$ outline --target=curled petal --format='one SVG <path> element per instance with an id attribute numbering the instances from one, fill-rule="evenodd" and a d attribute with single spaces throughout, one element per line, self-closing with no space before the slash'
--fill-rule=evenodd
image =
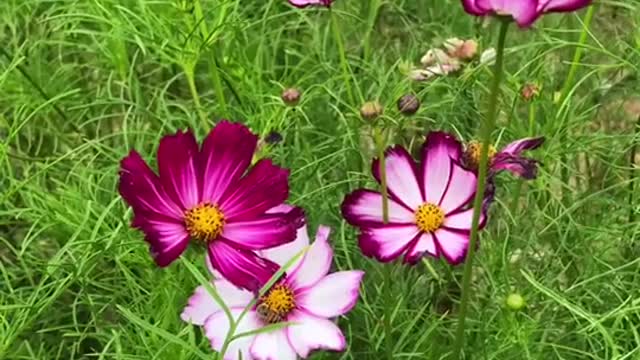
<path id="1" fill-rule="evenodd" d="M 538 7 L 538 11 L 543 12 L 569 12 L 578 10 L 591 4 L 593 0 L 544 0 L 539 3 Z"/>
<path id="2" fill-rule="evenodd" d="M 512 156 L 505 154 L 499 154 L 492 160 L 491 167 L 491 171 L 494 173 L 504 170 L 508 171 L 515 175 L 529 180 L 537 177 L 538 162 L 535 160 L 523 157 Z"/>
<path id="3" fill-rule="evenodd" d="M 338 327 L 331 321 L 324 318 L 314 316 L 303 311 L 295 310 L 289 317 L 289 321 L 294 323 L 287 328 L 287 335 L 292 346 L 301 357 L 306 358 L 312 350 L 324 350 L 343 351 L 346 347 L 346 342 L 342 333 Z"/>
<path id="4" fill-rule="evenodd" d="M 217 312 L 222 311 L 220 307 L 209 293 L 204 286 L 198 286 L 195 290 L 194 294 L 189 298 L 188 303 L 185 307 L 181 315 L 181 319 L 187 322 L 197 325 L 204 325 L 207 318 Z M 226 307 L 243 307 L 250 303 L 253 297 L 252 293 L 238 288 L 227 281 L 223 279 L 212 281 L 213 286 L 219 295 L 224 300 Z"/>
<path id="5" fill-rule="evenodd" d="M 362 229 L 359 239 L 359 245 L 364 255 L 374 257 L 380 261 L 385 262 L 392 261 L 406 251 L 413 241 L 421 232 L 415 224 L 408 225 L 391 224 L 380 227 Z"/>
<path id="6" fill-rule="evenodd" d="M 164 188 L 173 198 L 178 204 L 187 209 L 197 205 L 200 201 L 200 190 L 197 161 L 198 151 L 198 145 L 192 132 L 190 130 L 186 132 L 178 131 L 177 134 L 164 136 L 161 140 L 158 150 L 157 159 L 159 172 L 159 176 Z"/>
<path id="7" fill-rule="evenodd" d="M 257 145 L 257 137 L 244 125 L 223 120 L 216 125 L 204 140 L 199 157 L 200 173 L 203 180 L 202 189 L 202 199 L 217 204 L 226 190 L 236 183 L 246 171 L 250 164 Z"/>
<path id="8" fill-rule="evenodd" d="M 363 271 L 343 271 L 331 274 L 325 277 L 311 287 L 296 295 L 297 300 L 301 307 L 308 312 L 320 317 L 330 318 L 345 314 L 354 307 L 358 299 L 360 286 L 364 273 Z"/>
<path id="9" fill-rule="evenodd" d="M 219 239 L 210 243 L 208 249 L 209 259 L 213 268 L 221 273 L 221 275 L 236 286 L 254 292 L 259 291 L 278 270 L 278 265 L 266 259 L 259 257 L 251 251 L 239 249 L 230 246 L 225 240 Z"/>
<path id="10" fill-rule="evenodd" d="M 241 179 L 223 195 L 220 205 L 222 211 L 228 221 L 237 221 L 251 219 L 284 202 L 288 196 L 289 191 L 288 182 L 289 171 L 274 165 L 269 159 L 262 159 L 251 169 L 245 177 Z"/>
<path id="11" fill-rule="evenodd" d="M 382 213 L 383 199 L 381 194 L 370 190 L 361 189 L 353 192 L 345 197 L 341 207 L 342 213 L 346 221 L 355 226 L 363 226 L 380 225 L 384 222 Z M 415 213 L 393 199 L 388 199 L 389 213 L 389 222 L 394 223 L 411 223 L 415 222 Z"/>
<path id="12" fill-rule="evenodd" d="M 508 154 L 514 156 L 520 155 L 523 151 L 536 149 L 544 143 L 545 139 L 544 137 L 538 137 L 536 138 L 526 138 L 515 141 L 509 144 L 502 149 L 500 153 L 504 154 Z"/>

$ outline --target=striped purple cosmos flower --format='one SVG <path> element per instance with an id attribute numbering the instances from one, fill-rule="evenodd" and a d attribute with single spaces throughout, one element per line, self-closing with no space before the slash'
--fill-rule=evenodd
<path id="1" fill-rule="evenodd" d="M 545 137 L 531 137 L 521 139 L 508 144 L 502 150 L 498 151 L 491 144 L 489 148 L 489 170 L 490 176 L 494 175 L 502 171 L 507 171 L 517 176 L 527 179 L 534 179 L 537 175 L 538 161 L 534 159 L 528 158 L 522 155 L 524 151 L 537 149 L 545 142 Z M 476 141 L 471 141 L 466 145 L 463 157 L 463 163 L 472 170 L 476 170 L 478 165 L 480 154 L 481 144 Z"/>
<path id="2" fill-rule="evenodd" d="M 572 12 L 587 6 L 591 4 L 592 0 L 462 0 L 463 7 L 467 13 L 478 16 L 496 15 L 512 17 L 520 27 L 526 28 L 531 26 L 538 18 L 547 13 L 558 12 Z"/>
<path id="3" fill-rule="evenodd" d="M 158 175 L 147 165 L 138 152 L 133 150 L 121 162 L 119 188 L 120 194 L 133 210 L 132 227 L 142 230 L 155 262 L 162 267 L 167 266 L 182 254 L 191 240 L 206 246 L 211 265 L 236 286 L 251 290 L 257 290 L 277 271 L 278 265 L 257 255 L 255 251 L 269 248 L 293 241 L 297 230 L 303 224 L 304 216 L 301 209 L 294 208 L 278 213 L 265 213 L 269 209 L 283 203 L 288 197 L 288 170 L 277 166 L 267 159 L 260 160 L 250 167 L 258 138 L 244 125 L 224 120 L 217 124 L 208 135 L 200 148 L 191 130 L 162 137 L 157 153 Z"/>
<path id="4" fill-rule="evenodd" d="M 297 239 L 293 242 L 261 252 L 264 257 L 282 266 L 288 263 L 304 250 L 309 249 L 290 268 L 255 304 L 240 320 L 240 313 L 255 300 L 255 294 L 235 287 L 225 279 L 212 272 L 216 279 L 211 282 L 238 324 L 234 335 L 258 330 L 266 326 L 286 322 L 291 324 L 273 330 L 238 338 L 230 342 L 223 360 L 237 360 L 242 353 L 242 359 L 261 360 L 295 360 L 299 357 L 306 358 L 315 350 L 343 351 L 346 347 L 345 337 L 332 319 L 348 312 L 356 305 L 364 272 L 357 270 L 329 273 L 333 257 L 333 252 L 328 241 L 330 229 L 320 225 L 315 240 L 310 246 L 306 227 L 299 228 Z M 181 315 L 183 320 L 203 327 L 213 349 L 220 351 L 230 331 L 229 318 L 203 286 L 198 286 Z"/>
<path id="5" fill-rule="evenodd" d="M 290 4 L 296 7 L 300 8 L 304 8 L 310 6 L 319 6 L 330 7 L 334 0 L 288 0 Z"/>
<path id="6" fill-rule="evenodd" d="M 382 195 L 375 191 L 364 189 L 357 190 L 346 196 L 342 206 L 342 213 L 347 222 L 360 228 L 359 244 L 364 254 L 373 257 L 383 262 L 389 262 L 404 254 L 404 261 L 412 264 L 417 262 L 425 253 L 434 257 L 444 257 L 450 264 L 459 264 L 465 259 L 468 247 L 473 209 L 469 207 L 475 194 L 477 179 L 475 172 L 464 168 L 459 161 L 462 155 L 462 144 L 453 136 L 443 132 L 430 132 L 422 149 L 421 160 L 418 165 L 405 149 L 399 146 L 387 150 L 385 158 L 386 162 L 387 185 L 389 193 L 389 222 L 385 224 L 382 217 Z M 379 164 L 377 158 L 372 165 L 374 178 L 380 183 Z M 483 212 L 480 227 L 484 226 L 487 218 Z"/>

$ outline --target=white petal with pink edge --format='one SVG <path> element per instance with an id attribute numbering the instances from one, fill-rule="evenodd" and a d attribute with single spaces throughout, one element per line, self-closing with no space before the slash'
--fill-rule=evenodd
<path id="1" fill-rule="evenodd" d="M 380 193 L 369 190 L 356 190 L 347 196 L 344 201 L 342 207 L 342 212 L 346 220 L 353 225 L 362 225 L 368 223 L 372 223 L 383 224 L 383 218 L 382 210 L 383 206 L 383 199 Z M 411 223 L 415 221 L 415 215 L 413 211 L 398 203 L 392 199 L 388 199 L 389 213 L 389 222 L 394 223 Z"/>
<path id="2" fill-rule="evenodd" d="M 210 316 L 205 322 L 204 327 L 206 336 L 210 341 L 212 348 L 217 351 L 221 350 L 225 341 L 229 335 L 230 325 L 227 317 L 223 311 L 219 311 Z M 245 336 L 234 340 L 230 343 L 223 360 L 240 360 L 239 352 L 242 354 L 242 359 L 250 359 L 249 354 L 249 349 L 256 336 Z M 262 322 L 254 311 L 248 311 L 237 326 L 235 335 L 255 330 L 263 327 Z M 243 311 L 243 308 L 230 308 L 233 319 L 237 320 Z"/>
<path id="3" fill-rule="evenodd" d="M 355 306 L 358 298 L 361 281 L 364 275 L 364 271 L 343 271 L 328 275 L 311 287 L 296 295 L 296 303 L 308 312 L 317 316 L 328 318 L 334 317 L 345 314 Z"/>
<path id="4" fill-rule="evenodd" d="M 368 228 L 363 230 L 359 238 L 359 244 L 364 254 L 369 256 L 373 256 L 382 261 L 389 261 L 399 256 L 409 246 L 411 241 L 421 232 L 415 224 L 409 225 L 389 225 L 377 228 Z"/>
<path id="5" fill-rule="evenodd" d="M 256 336 L 250 348 L 251 359 L 256 360 L 296 360 L 297 356 L 295 351 L 289 341 L 286 332 L 286 327 L 269 332 L 261 333 Z"/>
<path id="6" fill-rule="evenodd" d="M 471 227 L 473 212 L 473 208 L 464 210 L 453 213 L 446 216 L 443 226 L 448 228 L 462 230 L 470 231 Z M 486 221 L 486 216 L 483 210 L 480 215 L 480 219 L 479 223 L 481 228 L 483 227 Z"/>
<path id="7" fill-rule="evenodd" d="M 453 212 L 470 202 L 475 193 L 477 180 L 476 175 L 471 171 L 464 169 L 459 165 L 452 162 L 451 165 L 451 171 L 449 181 L 441 202 L 440 206 L 446 214 Z"/>
<path id="8" fill-rule="evenodd" d="M 189 298 L 188 303 L 181 315 L 182 320 L 198 325 L 204 325 L 206 319 L 214 313 L 222 310 L 204 286 L 198 286 L 195 290 L 194 294 Z M 239 289 L 225 280 L 216 280 L 211 283 L 215 290 L 222 299 L 227 307 L 240 307 L 245 306 L 251 302 L 253 295 L 248 291 Z"/>
<path id="9" fill-rule="evenodd" d="M 309 245 L 309 239 L 306 226 L 303 226 L 297 230 L 296 239 L 292 242 L 268 249 L 259 251 L 259 255 L 281 266 L 285 265 L 293 258 L 297 255 L 302 253 Z M 301 255 L 297 261 L 290 266 L 290 269 L 295 269 L 303 258 Z"/>
<path id="10" fill-rule="evenodd" d="M 346 347 L 346 342 L 342 333 L 335 323 L 327 319 L 308 314 L 303 311 L 295 310 L 289 317 L 289 321 L 294 323 L 287 328 L 287 334 L 290 342 L 294 349 L 302 358 L 306 358 L 312 350 L 324 350 L 343 351 Z"/>
<path id="11" fill-rule="evenodd" d="M 411 263 L 415 263 L 426 253 L 434 257 L 438 257 L 438 253 L 437 248 L 433 234 L 429 233 L 422 233 L 418 239 L 413 246 L 408 249 L 407 254 L 405 258 L 406 262 Z"/>
<path id="12" fill-rule="evenodd" d="M 328 238 L 330 232 L 330 228 L 323 226 L 319 226 L 314 243 L 311 245 L 298 265 L 291 273 L 289 279 L 295 288 L 302 288 L 310 286 L 314 284 L 324 277 L 328 272 L 330 268 L 333 256 L 333 251 L 329 245 Z"/>
<path id="13" fill-rule="evenodd" d="M 423 203 L 423 198 L 417 178 L 415 170 L 415 162 L 404 148 L 398 146 L 387 150 L 385 157 L 386 178 L 388 190 L 407 206 L 412 209 L 415 209 Z"/>
<path id="14" fill-rule="evenodd" d="M 434 233 L 440 251 L 450 264 L 459 264 L 465 259 L 469 243 L 469 234 L 467 233 L 453 231 L 443 228 L 441 228 Z"/>
<path id="15" fill-rule="evenodd" d="M 451 171 L 451 167 L 452 157 L 459 157 L 459 143 L 450 135 L 442 133 L 434 133 L 429 135 L 422 151 L 422 168 L 423 186 L 425 193 L 426 202 L 436 204 L 440 204 L 447 187 Z"/>

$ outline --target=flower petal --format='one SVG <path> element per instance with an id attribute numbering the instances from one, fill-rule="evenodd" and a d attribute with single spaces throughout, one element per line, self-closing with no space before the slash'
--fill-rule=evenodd
<path id="1" fill-rule="evenodd" d="M 404 148 L 400 146 L 396 146 L 388 149 L 385 153 L 385 162 L 387 186 L 389 194 L 409 209 L 415 209 L 423 203 L 423 196 L 419 186 L 417 175 L 415 162 Z M 381 183 L 379 159 L 372 162 L 372 172 L 377 181 Z"/>
<path id="2" fill-rule="evenodd" d="M 521 177 L 528 180 L 535 179 L 537 176 L 538 161 L 520 156 L 513 156 L 501 153 L 495 156 L 491 164 L 491 171 L 494 173 L 504 170 L 512 173 L 513 175 Z"/>
<path id="3" fill-rule="evenodd" d="M 278 265 L 268 260 L 259 257 L 254 253 L 250 251 L 240 249 L 236 249 L 231 246 L 224 240 L 219 239 L 210 243 L 208 249 L 209 259 L 213 268 L 219 271 L 221 275 L 236 286 L 251 291 L 257 291 L 261 289 L 278 270 Z"/>
<path id="4" fill-rule="evenodd" d="M 460 232 L 444 228 L 440 228 L 434 234 L 439 251 L 446 259 L 450 264 L 455 265 L 464 261 L 467 253 L 469 242 L 469 232 Z"/>
<path id="5" fill-rule="evenodd" d="M 331 266 L 333 255 L 333 251 L 328 242 L 330 228 L 325 226 L 319 226 L 317 231 L 315 240 L 299 263 L 290 274 L 288 277 L 292 284 L 294 289 L 299 289 L 314 285 L 327 274 Z"/>
<path id="6" fill-rule="evenodd" d="M 159 174 L 160 179 L 164 188 L 173 199 L 184 208 L 188 209 L 197 205 L 200 201 L 200 190 L 197 161 L 198 151 L 198 145 L 192 132 L 189 130 L 185 132 L 179 131 L 174 135 L 167 135 L 162 138 L 158 149 L 157 158 Z"/>
<path id="7" fill-rule="evenodd" d="M 439 205 L 443 209 L 446 214 L 456 211 L 470 202 L 475 195 L 477 183 L 477 177 L 474 172 L 463 168 L 461 165 L 456 162 L 451 162 L 451 167 L 450 176 L 446 190 Z"/>
<path id="8" fill-rule="evenodd" d="M 288 181 L 289 171 L 273 164 L 271 160 L 265 159 L 261 159 L 254 167 L 250 169 L 247 175 L 231 186 L 221 199 L 220 207 L 227 221 L 238 221 L 251 219 L 266 212 L 267 210 L 284 202 L 288 196 L 289 190 Z"/>
<path id="9" fill-rule="evenodd" d="M 584 7 L 589 6 L 592 2 L 592 0 L 549 0 L 545 1 L 540 1 L 540 4 L 538 6 L 538 10 L 542 12 L 568 12 L 575 11 Z"/>
<path id="10" fill-rule="evenodd" d="M 500 14 L 511 15 L 520 27 L 528 27 L 537 19 L 540 14 L 537 10 L 537 6 L 538 0 L 490 0 L 493 12 Z"/>
<path id="11" fill-rule="evenodd" d="M 296 240 L 292 242 L 268 249 L 260 251 L 259 255 L 267 259 L 272 261 L 282 267 L 288 263 L 295 256 L 305 250 L 308 245 L 309 247 L 309 239 L 306 226 L 303 226 L 297 230 Z M 291 265 L 291 269 L 295 269 L 303 257 L 297 262 Z"/>
<path id="12" fill-rule="evenodd" d="M 306 311 L 314 315 L 321 317 L 330 318 L 345 314 L 354 307 L 358 299 L 360 286 L 364 273 L 363 271 L 344 271 L 331 274 L 325 277 L 311 287 L 306 289 L 296 295 L 296 302 Z"/>
<path id="13" fill-rule="evenodd" d="M 470 231 L 473 213 L 473 208 L 469 208 L 471 209 L 457 211 L 446 216 L 443 226 L 450 229 Z M 481 229 L 485 226 L 486 222 L 486 209 L 484 208 L 480 215 L 479 228 Z"/>
<path id="14" fill-rule="evenodd" d="M 252 220 L 231 222 L 225 225 L 221 236 L 226 239 L 237 247 L 248 250 L 257 250 L 266 249 L 286 243 L 291 242 L 296 239 L 297 230 L 304 221 L 304 211 L 300 208 L 295 208 L 288 213 L 266 214 Z"/>
<path id="15" fill-rule="evenodd" d="M 394 260 L 410 246 L 412 242 L 421 232 L 415 224 L 410 225 L 390 224 L 385 226 L 368 228 L 362 229 L 359 239 L 359 245 L 363 253 L 367 256 L 374 257 L 380 261 L 387 262 Z"/>
<path id="16" fill-rule="evenodd" d="M 503 149 L 499 152 L 516 156 L 521 154 L 520 153 L 527 150 L 531 150 L 536 149 L 544 143 L 545 139 L 544 137 L 537 137 L 535 138 L 524 138 L 510 143 L 503 148 Z"/>
<path id="17" fill-rule="evenodd" d="M 132 224 L 133 227 L 140 229 L 145 233 L 145 241 L 150 245 L 150 252 L 157 265 L 163 267 L 168 265 L 180 256 L 188 246 L 189 240 L 189 235 L 183 224 L 171 219 L 158 214 L 154 214 L 139 212 L 134 217 Z"/>
<path id="18" fill-rule="evenodd" d="M 128 204 L 133 208 L 134 212 L 142 211 L 152 213 L 161 214 L 168 217 L 182 221 L 184 211 L 181 207 L 177 205 L 165 191 L 157 177 L 136 151 L 132 151 L 121 162 L 118 187 L 121 195 Z"/>
<path id="19" fill-rule="evenodd" d="M 181 319 L 187 322 L 197 325 L 204 325 L 206 319 L 213 314 L 222 310 L 204 286 L 198 286 L 195 290 L 194 294 L 189 298 L 188 303 L 185 307 L 181 315 Z M 243 307 L 249 304 L 253 298 L 253 293 L 240 289 L 223 279 L 219 279 L 211 282 L 213 286 L 227 307 Z"/>
<path id="20" fill-rule="evenodd" d="M 423 188 L 425 191 L 425 201 L 434 204 L 440 204 L 447 187 L 450 175 L 451 168 L 450 164 L 452 160 L 459 161 L 462 155 L 462 145 L 453 135 L 443 132 L 431 132 L 428 135 L 422 151 L 422 168 Z"/>
<path id="21" fill-rule="evenodd" d="M 411 264 L 415 264 L 423 257 L 425 253 L 437 258 L 439 257 L 437 246 L 435 242 L 435 239 L 432 233 L 422 233 L 413 243 L 408 249 L 404 259 L 405 262 Z"/>
<path id="22" fill-rule="evenodd" d="M 473 15 L 480 16 L 488 15 L 489 13 L 488 11 L 478 6 L 477 1 L 478 0 L 462 0 L 463 7 L 466 12 Z"/>
<path id="23" fill-rule="evenodd" d="M 273 331 L 261 333 L 256 336 L 250 348 L 251 359 L 256 360 L 296 360 L 297 356 L 287 337 L 286 328 L 281 328 Z"/>
<path id="24" fill-rule="evenodd" d="M 361 227 L 365 226 L 378 225 L 383 223 L 382 212 L 382 207 L 383 203 L 381 194 L 370 190 L 362 189 L 353 192 L 345 197 L 341 207 L 343 217 L 352 225 Z M 415 223 L 415 213 L 392 199 L 388 199 L 389 213 L 389 222 L 394 223 Z"/>
<path id="25" fill-rule="evenodd" d="M 238 181 L 248 168 L 250 164 L 257 145 L 258 138 L 243 124 L 230 122 L 226 120 L 222 120 L 215 126 L 204 140 L 199 159 L 201 175 L 203 180 L 202 189 L 202 199 L 214 203 L 218 203 L 226 190 Z"/>
<path id="26" fill-rule="evenodd" d="M 204 327 L 206 336 L 210 341 L 212 348 L 217 351 L 220 351 L 226 339 L 229 334 L 230 328 L 229 320 L 222 310 L 211 315 L 205 322 Z M 240 360 L 239 352 L 244 360 L 250 359 L 249 349 L 256 336 L 245 336 L 234 340 L 230 343 L 223 360 Z M 262 327 L 262 322 L 254 311 L 249 311 L 238 324 L 236 330 L 236 334 L 244 333 L 258 329 Z M 238 307 L 229 309 L 235 322 L 237 320 L 244 309 L 243 307 Z"/>
<path id="27" fill-rule="evenodd" d="M 302 358 L 306 358 L 312 350 L 324 350 L 343 351 L 346 347 L 346 342 L 342 333 L 335 323 L 324 318 L 317 317 L 299 310 L 296 310 L 290 315 L 288 320 L 295 323 L 287 327 L 287 334 L 290 342 L 294 349 Z"/>
<path id="28" fill-rule="evenodd" d="M 288 0 L 290 4 L 296 7 L 300 8 L 304 8 L 310 6 L 324 6 L 329 7 L 331 3 L 334 0 Z"/>

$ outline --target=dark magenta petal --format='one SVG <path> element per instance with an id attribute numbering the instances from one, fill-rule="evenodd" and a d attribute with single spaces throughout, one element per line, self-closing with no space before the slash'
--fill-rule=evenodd
<path id="1" fill-rule="evenodd" d="M 512 156 L 504 154 L 498 154 L 492 161 L 490 170 L 494 173 L 502 171 L 508 171 L 515 175 L 529 180 L 531 179 L 535 179 L 537 175 L 538 162 L 535 160 L 518 156 Z"/>
<path id="2" fill-rule="evenodd" d="M 526 138 L 515 141 L 510 143 L 501 150 L 500 153 L 508 154 L 511 155 L 516 156 L 520 155 L 523 151 L 536 149 L 544 143 L 545 139 L 544 137 L 537 137 L 535 138 Z"/>
<path id="3" fill-rule="evenodd" d="M 141 230 L 145 235 L 145 241 L 150 245 L 150 252 L 156 264 L 162 267 L 169 265 L 183 253 L 188 245 L 189 241 L 189 236 L 182 223 L 158 214 L 143 213 L 136 213 L 132 222 L 132 226 Z"/>
<path id="4" fill-rule="evenodd" d="M 231 222 L 225 225 L 222 236 L 237 248 L 241 248 L 247 250 L 263 250 L 290 242 L 296 239 L 297 229 L 304 224 L 304 213 L 302 209 L 297 207 L 286 213 L 276 213 L 263 215 L 251 220 L 245 221 Z"/>
<path id="5" fill-rule="evenodd" d="M 121 195 L 128 204 L 133 208 L 134 212 L 143 212 L 160 214 L 173 219 L 182 220 L 184 209 L 177 205 L 169 195 L 165 191 L 160 182 L 160 180 L 153 172 L 136 151 L 132 151 L 121 162 L 118 188 Z"/>
<path id="6" fill-rule="evenodd" d="M 591 4 L 593 0 L 548 0 L 544 1 L 540 1 L 539 10 L 545 12 L 569 12 L 578 10 Z"/>
<path id="7" fill-rule="evenodd" d="M 463 7 L 466 12 L 472 15 L 481 16 L 487 15 L 491 12 L 490 11 L 486 9 L 481 7 L 481 5 L 478 0 L 462 0 Z"/>
<path id="8" fill-rule="evenodd" d="M 221 209 L 228 221 L 236 221 L 249 220 L 261 215 L 271 208 L 281 204 L 287 199 L 289 191 L 288 182 L 289 171 L 273 164 L 271 160 L 265 159 L 261 159 L 254 167 L 250 169 L 247 175 L 235 183 L 231 187 L 223 196 L 220 202 Z"/>
<path id="9" fill-rule="evenodd" d="M 215 270 L 219 271 L 222 276 L 238 287 L 254 292 L 259 291 L 277 271 L 280 266 L 266 259 L 259 257 L 251 251 L 238 249 L 235 248 L 223 240 L 218 240 L 210 243 L 208 249 L 209 258 L 212 266 Z"/>
<path id="10" fill-rule="evenodd" d="M 232 185 L 237 183 L 249 166 L 256 148 L 258 138 L 244 125 L 223 120 L 217 124 L 205 139 L 199 157 L 199 165 L 202 181 L 202 200 L 217 204 L 223 195 Z"/>
<path id="11" fill-rule="evenodd" d="M 184 208 L 187 209 L 194 207 L 200 202 L 200 186 L 198 180 L 199 176 L 197 160 L 198 152 L 198 145 L 192 132 L 189 130 L 185 132 L 179 131 L 176 134 L 164 136 L 161 140 L 158 150 L 157 159 L 160 179 L 166 192 L 178 203 Z"/>
<path id="12" fill-rule="evenodd" d="M 332 3 L 335 0 L 288 0 L 290 4 L 296 7 L 301 8 L 305 8 L 309 6 L 319 6 L 330 7 Z"/>

